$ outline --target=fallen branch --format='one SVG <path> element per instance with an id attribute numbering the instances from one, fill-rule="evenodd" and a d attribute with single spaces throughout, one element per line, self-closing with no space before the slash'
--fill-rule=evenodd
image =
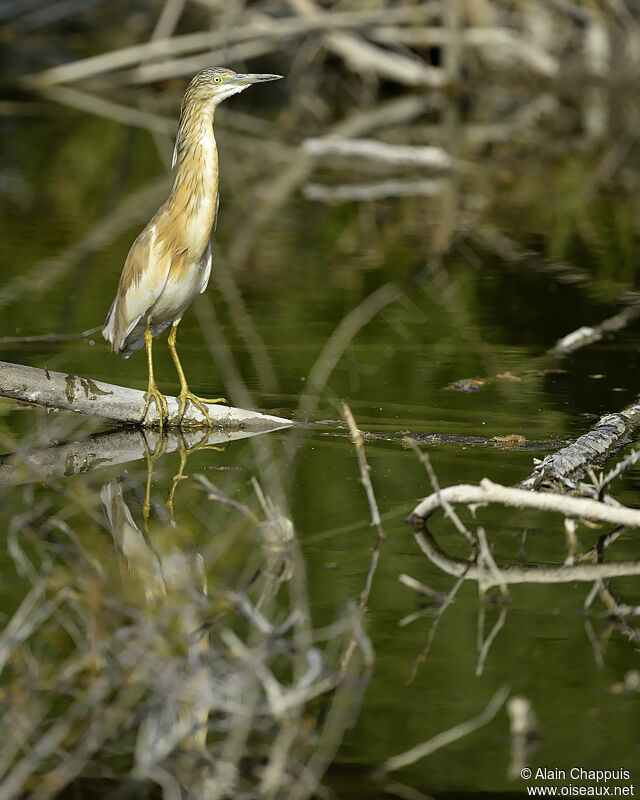
<path id="1" fill-rule="evenodd" d="M 123 423 L 138 425 L 142 416 L 145 403 L 145 392 L 125 387 L 105 383 L 91 379 L 7 362 L 0 362 L 0 397 L 6 397 L 59 410 L 68 410 L 87 415 L 101 417 Z M 206 404 L 210 419 L 219 429 L 234 430 L 265 431 L 294 424 L 290 420 L 243 409 L 216 404 Z M 189 403 L 183 421 L 186 426 L 203 426 L 205 421 L 204 415 Z M 166 397 L 168 408 L 168 427 L 177 427 L 179 406 L 178 398 Z M 150 422 L 158 421 L 157 410 L 153 402 L 150 409 Z"/>
<path id="2" fill-rule="evenodd" d="M 560 486 L 564 489 L 575 488 L 577 478 L 595 463 L 601 463 L 614 452 L 628 443 L 634 430 L 640 426 L 640 403 L 634 403 L 617 413 L 604 415 L 588 432 L 566 447 L 553 454 L 547 456 L 535 465 L 533 473 L 518 485 L 523 488 L 535 490 L 543 486 Z"/>
<path id="3" fill-rule="evenodd" d="M 483 478 L 479 486 L 461 484 L 448 487 L 424 499 L 413 511 L 409 518 L 410 523 L 419 529 L 434 512 L 443 507 L 445 501 L 451 504 L 478 505 L 499 504 L 509 507 L 526 508 L 562 514 L 566 517 L 587 519 L 593 522 L 602 522 L 638 528 L 640 524 L 640 509 L 608 505 L 594 500 L 547 492 L 543 493 L 536 493 L 523 489 L 505 487 Z"/>

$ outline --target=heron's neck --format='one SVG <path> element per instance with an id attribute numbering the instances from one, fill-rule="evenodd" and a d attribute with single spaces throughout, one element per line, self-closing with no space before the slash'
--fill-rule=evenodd
<path id="1" fill-rule="evenodd" d="M 207 206 L 214 204 L 218 189 L 218 154 L 213 129 L 214 106 L 212 104 L 194 103 L 188 105 L 183 109 L 177 135 L 174 158 L 176 173 L 169 201 L 181 208 L 187 207 L 191 213 L 196 213 L 203 202 Z"/>

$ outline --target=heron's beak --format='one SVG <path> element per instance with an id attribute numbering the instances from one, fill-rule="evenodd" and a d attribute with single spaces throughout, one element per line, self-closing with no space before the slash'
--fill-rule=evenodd
<path id="1" fill-rule="evenodd" d="M 273 74 L 236 74 L 229 83 L 230 83 L 242 86 L 246 86 L 254 83 L 270 81 L 281 79 L 284 76 Z"/>

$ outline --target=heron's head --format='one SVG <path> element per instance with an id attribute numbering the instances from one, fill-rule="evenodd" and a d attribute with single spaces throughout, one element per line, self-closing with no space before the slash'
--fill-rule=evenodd
<path id="1" fill-rule="evenodd" d="M 280 79 L 283 76 L 272 74 L 244 74 L 236 73 L 228 68 L 217 67 L 213 68 L 207 68 L 197 73 L 190 83 L 185 98 L 189 97 L 204 102 L 211 102 L 216 105 L 226 98 L 242 91 L 252 84 Z"/>

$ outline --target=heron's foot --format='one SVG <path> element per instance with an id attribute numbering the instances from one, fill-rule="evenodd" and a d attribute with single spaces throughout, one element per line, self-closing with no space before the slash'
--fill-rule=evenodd
<path id="1" fill-rule="evenodd" d="M 161 432 L 160 437 L 155 449 L 151 451 L 145 435 L 142 434 L 145 450 L 147 473 L 142 511 L 145 532 L 148 532 L 148 525 L 151 507 L 151 489 L 153 469 L 156 460 L 163 456 L 166 450 L 167 438 Z"/>
<path id="2" fill-rule="evenodd" d="M 178 397 L 180 405 L 178 420 L 179 427 L 188 427 L 205 425 L 210 428 L 214 426 L 210 418 L 206 404 L 214 404 L 227 403 L 226 398 L 203 398 L 196 395 L 191 392 L 185 385 L 181 391 Z M 205 419 L 204 423 L 186 422 L 183 426 L 183 421 L 189 401 L 204 415 Z"/>
<path id="3" fill-rule="evenodd" d="M 166 398 L 159 390 L 154 382 L 150 382 L 145 397 L 145 404 L 140 422 L 143 427 L 158 427 L 163 428 L 167 426 L 168 420 L 168 408 Z M 158 417 L 154 418 L 149 418 L 149 412 L 152 400 L 155 403 Z"/>

